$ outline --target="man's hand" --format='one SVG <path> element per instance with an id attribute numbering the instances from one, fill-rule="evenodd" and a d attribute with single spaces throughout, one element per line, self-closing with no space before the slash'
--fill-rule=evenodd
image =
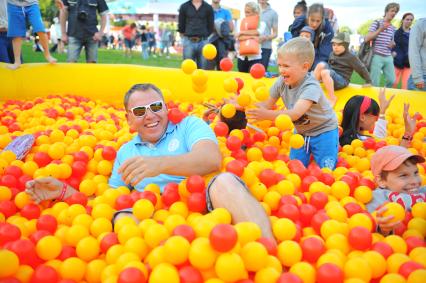
<path id="1" fill-rule="evenodd" d="M 68 37 L 66 33 L 63 33 L 61 37 L 61 39 L 64 44 L 68 43 Z"/>
<path id="2" fill-rule="evenodd" d="M 405 132 L 404 134 L 407 135 L 411 136 L 414 134 L 416 127 L 417 118 L 419 117 L 419 113 L 417 112 L 412 116 L 410 116 L 409 111 L 410 104 L 408 103 L 404 103 L 403 118 L 404 118 Z"/>
<path id="3" fill-rule="evenodd" d="M 62 1 L 60 0 L 55 0 L 55 4 L 57 8 L 61 10 L 62 9 L 64 8 L 64 5 Z"/>
<path id="4" fill-rule="evenodd" d="M 99 31 L 100 32 L 96 32 L 93 36 L 93 40 L 97 41 L 101 41 L 102 39 L 103 33 Z"/>
<path id="5" fill-rule="evenodd" d="M 382 88 L 380 88 L 379 93 L 379 97 L 378 95 L 379 100 L 380 112 L 381 114 L 385 114 L 386 111 L 393 99 L 394 99 L 395 95 L 396 94 L 392 95 L 389 99 L 386 99 L 386 95 L 385 94 L 386 88 L 384 87 Z"/>
<path id="6" fill-rule="evenodd" d="M 276 115 L 274 110 L 271 110 L 263 108 L 252 108 L 254 109 L 250 109 L 246 110 L 246 114 L 248 119 L 252 119 L 257 121 L 266 120 L 274 120 Z"/>
<path id="7" fill-rule="evenodd" d="M 387 29 L 391 24 L 390 22 L 385 21 L 381 27 L 380 25 L 380 31 L 383 31 Z"/>
<path id="8" fill-rule="evenodd" d="M 122 176 L 123 181 L 127 184 L 134 186 L 136 185 L 145 178 L 150 177 L 154 177 L 159 175 L 163 173 L 163 158 L 159 157 L 146 157 L 138 156 L 126 160 L 120 167 L 118 171 Z"/>
<path id="9" fill-rule="evenodd" d="M 47 178 L 43 178 L 32 180 L 27 182 L 25 191 L 31 198 L 34 202 L 39 203 L 42 201 L 55 199 L 59 197 L 63 186 L 62 182 L 54 178 L 50 177 L 45 177 Z"/>
<path id="10" fill-rule="evenodd" d="M 385 236 L 390 234 L 400 223 L 400 221 L 394 222 L 388 222 L 394 218 L 393 214 L 385 217 L 383 217 L 383 213 L 387 210 L 387 207 L 384 206 L 377 210 L 377 214 L 376 221 L 380 229 L 380 232 Z"/>

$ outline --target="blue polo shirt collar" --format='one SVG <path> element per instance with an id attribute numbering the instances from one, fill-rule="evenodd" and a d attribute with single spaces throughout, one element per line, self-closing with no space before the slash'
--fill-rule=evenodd
<path id="1" fill-rule="evenodd" d="M 177 125 L 178 124 L 173 124 L 172 122 L 168 122 L 167 128 L 165 132 L 154 146 L 160 143 L 167 135 L 171 133 L 176 129 Z M 146 142 L 141 139 L 140 135 L 137 135 L 133 140 L 133 144 L 136 146 L 145 146 L 152 147 L 153 145 L 152 143 Z"/>

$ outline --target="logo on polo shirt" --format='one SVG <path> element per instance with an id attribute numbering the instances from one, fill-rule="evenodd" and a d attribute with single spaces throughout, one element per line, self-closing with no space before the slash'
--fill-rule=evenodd
<path id="1" fill-rule="evenodd" d="M 173 152 L 177 150 L 180 144 L 179 140 L 175 138 L 171 140 L 168 145 L 168 150 L 169 152 Z"/>

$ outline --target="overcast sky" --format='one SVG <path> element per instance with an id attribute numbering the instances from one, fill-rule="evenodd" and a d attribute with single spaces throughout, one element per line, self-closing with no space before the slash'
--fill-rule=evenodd
<path id="1" fill-rule="evenodd" d="M 348 26 L 355 31 L 361 24 L 367 20 L 382 17 L 384 13 L 385 5 L 393 1 L 391 0 L 333 0 L 311 1 L 307 0 L 308 5 L 318 2 L 323 3 L 325 7 L 328 7 L 333 9 L 338 19 L 339 26 Z M 287 31 L 287 28 L 293 20 L 293 8 L 298 1 L 296 0 L 269 0 L 270 5 L 279 14 L 279 35 L 282 36 L 283 32 Z M 415 18 L 419 18 L 426 17 L 426 0 L 402 0 L 404 1 L 399 1 L 401 8 L 396 17 L 400 19 L 405 12 L 413 12 Z M 244 14 L 244 3 L 254 0 L 221 0 L 221 4 L 236 8 L 237 8 Z M 210 4 L 212 2 L 207 0 Z"/>

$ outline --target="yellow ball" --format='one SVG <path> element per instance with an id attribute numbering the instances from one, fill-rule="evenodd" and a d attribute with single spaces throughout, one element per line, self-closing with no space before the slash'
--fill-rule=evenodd
<path id="1" fill-rule="evenodd" d="M 118 232 L 118 239 L 120 243 L 124 245 L 130 238 L 136 237 L 140 237 L 142 236 L 142 232 L 140 228 L 138 226 L 131 224 L 130 225 L 126 225 L 122 226 L 120 230 Z"/>
<path id="2" fill-rule="evenodd" d="M 210 44 L 207 44 L 203 47 L 202 52 L 203 56 L 208 60 L 212 60 L 216 57 L 217 53 L 216 47 L 212 44 L 208 43 Z"/>
<path id="3" fill-rule="evenodd" d="M 286 218 L 281 218 L 276 221 L 273 225 L 273 232 L 278 241 L 290 240 L 294 238 L 296 234 L 297 230 L 296 225 L 290 220 Z"/>
<path id="4" fill-rule="evenodd" d="M 55 259 L 61 253 L 62 249 L 62 244 L 60 240 L 57 237 L 48 235 L 44 237 L 37 242 L 36 249 L 38 256 L 46 261 L 49 260 Z"/>
<path id="5" fill-rule="evenodd" d="M 350 188 L 348 184 L 345 182 L 341 181 L 337 181 L 333 183 L 331 187 L 331 194 L 340 200 L 344 198 L 345 197 L 349 196 L 350 192 Z"/>
<path id="6" fill-rule="evenodd" d="M 301 261 L 302 257 L 302 250 L 300 246 L 297 242 L 287 240 L 280 243 L 277 248 L 277 256 L 282 264 L 282 265 L 286 267 L 290 267 L 297 263 Z"/>
<path id="7" fill-rule="evenodd" d="M 95 193 L 96 189 L 96 184 L 93 180 L 87 179 L 81 182 L 79 186 L 79 191 L 86 195 L 87 197 L 91 196 Z"/>
<path id="8" fill-rule="evenodd" d="M 410 259 L 406 254 L 398 253 L 394 253 L 387 258 L 387 272 L 390 273 L 398 273 L 400 266 L 406 262 L 410 261 Z"/>
<path id="9" fill-rule="evenodd" d="M 102 175 L 107 176 L 109 176 L 111 174 L 113 166 L 112 162 L 107 160 L 101 160 L 97 165 L 97 172 Z"/>
<path id="10" fill-rule="evenodd" d="M 384 240 L 384 242 L 390 245 L 395 253 L 400 253 L 405 254 L 407 251 L 407 245 L 404 239 L 397 235 L 388 235 Z"/>
<path id="11" fill-rule="evenodd" d="M 250 242 L 245 245 L 242 248 L 240 252 L 241 257 L 244 263 L 245 267 L 248 271 L 254 271 L 254 272 L 258 271 L 264 267 L 266 263 L 268 255 L 268 253 L 265 247 L 265 246 L 258 242 Z"/>
<path id="12" fill-rule="evenodd" d="M 255 276 L 255 282 L 258 283 L 263 283 L 276 282 L 278 279 L 281 273 L 282 272 L 278 271 L 272 267 L 265 267 L 257 272 Z"/>
<path id="13" fill-rule="evenodd" d="M 369 203 L 372 199 L 372 191 L 369 187 L 365 186 L 360 186 L 356 188 L 354 192 L 354 196 L 356 200 L 364 204 L 365 204 Z"/>
<path id="14" fill-rule="evenodd" d="M 190 247 L 190 242 L 189 244 L 188 240 L 181 236 L 173 236 L 166 240 L 164 244 L 164 251 L 167 256 L 166 255 L 166 260 L 170 263 L 174 265 L 178 265 L 184 263 L 188 258 L 189 251 Z"/>
<path id="15" fill-rule="evenodd" d="M 371 280 L 372 276 L 372 271 L 370 266 L 367 260 L 361 257 L 355 257 L 350 259 L 345 263 L 344 270 L 345 277 L 346 279 L 353 278 L 357 278 L 363 280 L 364 282 L 368 282 Z"/>
<path id="16" fill-rule="evenodd" d="M 223 85 L 226 92 L 232 93 L 236 93 L 238 89 L 238 85 L 237 81 L 233 78 L 226 78 Z"/>
<path id="17" fill-rule="evenodd" d="M 291 147 L 297 149 L 301 148 L 304 144 L 304 139 L 302 135 L 298 134 L 295 134 L 290 137 L 290 143 L 289 143 Z"/>
<path id="18" fill-rule="evenodd" d="M 49 156 L 53 159 L 61 159 L 65 154 L 65 150 L 64 146 L 58 143 L 55 143 L 49 147 L 48 152 L 47 152 Z"/>
<path id="19" fill-rule="evenodd" d="M 216 275 L 221 279 L 226 282 L 234 282 L 239 280 L 248 278 L 248 275 L 242 259 L 238 254 L 234 253 L 224 253 L 218 256 L 215 266 Z"/>
<path id="20" fill-rule="evenodd" d="M 10 200 L 12 196 L 12 192 L 11 191 L 8 187 L 4 186 L 0 186 L 0 201 L 6 200 Z"/>
<path id="21" fill-rule="evenodd" d="M 188 254 L 189 261 L 191 265 L 201 270 L 206 270 L 213 267 L 215 263 L 218 254 L 212 247 L 208 238 L 197 238 L 192 241 L 189 251 L 189 256 Z"/>
<path id="22" fill-rule="evenodd" d="M 133 237 L 126 241 L 125 245 L 124 246 L 126 251 L 129 252 L 133 253 L 139 256 L 140 259 L 144 259 L 147 256 L 149 249 L 144 239 L 140 237 Z"/>
<path id="23" fill-rule="evenodd" d="M 371 268 L 372 272 L 372 279 L 379 278 L 385 274 L 386 270 L 386 259 L 379 253 L 375 251 L 367 251 L 362 255 L 364 259 L 366 259 Z"/>
<path id="24" fill-rule="evenodd" d="M 64 279 L 71 279 L 77 282 L 81 282 L 84 277 L 86 269 L 86 263 L 82 260 L 78 258 L 74 257 L 71 257 L 64 260 L 60 268 L 60 276 Z"/>
<path id="25" fill-rule="evenodd" d="M 155 209 L 154 206 L 151 201 L 150 201 L 146 199 L 139 199 L 133 206 L 133 214 L 140 220 L 151 218 L 153 214 Z"/>
<path id="26" fill-rule="evenodd" d="M 293 129 L 294 126 L 292 121 L 290 117 L 289 116 L 284 114 L 279 114 L 275 119 L 275 125 L 279 130 L 284 131 Z"/>
<path id="27" fill-rule="evenodd" d="M 198 69 L 194 71 L 193 71 L 191 76 L 193 84 L 200 87 L 201 86 L 205 85 L 207 83 L 208 77 L 205 71 L 203 70 Z"/>
<path id="28" fill-rule="evenodd" d="M 105 261 L 101 259 L 95 259 L 88 263 L 87 265 L 85 277 L 86 281 L 90 283 L 101 282 L 101 275 L 106 266 L 107 266 Z"/>
<path id="29" fill-rule="evenodd" d="M 264 101 L 268 99 L 269 97 L 269 93 L 268 88 L 264 86 L 261 86 L 256 89 L 255 94 L 256 99 L 260 101 Z"/>
<path id="30" fill-rule="evenodd" d="M 412 229 L 420 232 L 423 237 L 425 237 L 426 235 L 426 219 L 415 217 L 417 218 L 412 218 L 409 222 L 407 227 L 408 229 Z"/>
<path id="31" fill-rule="evenodd" d="M 383 217 L 386 217 L 392 215 L 393 217 L 390 221 L 389 219 L 389 223 L 393 223 L 399 221 L 401 221 L 405 219 L 405 211 L 403 207 L 399 204 L 394 202 L 391 202 L 384 205 L 388 209 L 383 213 Z"/>
<path id="32" fill-rule="evenodd" d="M 99 243 L 96 238 L 90 236 L 84 238 L 77 243 L 76 249 L 76 253 L 79 258 L 87 262 L 95 259 L 98 257 L 100 250 Z"/>
<path id="33" fill-rule="evenodd" d="M 250 94 L 246 92 L 241 92 L 240 95 L 237 96 L 237 102 L 240 106 L 245 107 L 249 106 L 252 100 Z"/>
<path id="34" fill-rule="evenodd" d="M 426 270 L 424 269 L 419 269 L 414 271 L 408 276 L 407 283 L 423 283 L 426 277 Z"/>
<path id="35" fill-rule="evenodd" d="M 426 202 L 418 202 L 412 206 L 412 211 L 411 211 L 414 218 L 421 218 L 426 219 Z"/>
<path id="36" fill-rule="evenodd" d="M 191 59 L 185 59 L 181 64 L 181 68 L 184 73 L 188 75 L 192 74 L 197 68 L 196 62 Z"/>
<path id="37" fill-rule="evenodd" d="M 404 277 L 402 275 L 394 273 L 390 273 L 392 274 L 387 274 L 382 277 L 380 281 L 380 283 L 406 283 L 406 281 Z"/>
<path id="38" fill-rule="evenodd" d="M 112 230 L 112 225 L 111 221 L 106 218 L 100 217 L 101 218 L 94 219 L 90 226 L 90 232 L 94 237 L 98 237 L 100 235 L 104 233 L 111 232 Z"/>
<path id="39" fill-rule="evenodd" d="M 225 104 L 221 109 L 221 114 L 226 118 L 230 118 L 234 117 L 236 113 L 236 109 L 234 105 L 232 104 Z"/>
<path id="40" fill-rule="evenodd" d="M 310 264 L 306 262 L 299 262 L 295 264 L 290 268 L 290 272 L 293 273 L 302 279 L 303 283 L 314 283 L 315 281 L 315 271 L 314 267 Z"/>
<path id="41" fill-rule="evenodd" d="M 155 224 L 148 227 L 145 233 L 144 238 L 147 244 L 152 248 L 153 248 L 159 245 L 160 243 L 161 242 L 169 237 L 169 233 L 167 229 L 162 225 L 158 224 Z"/>
<path id="42" fill-rule="evenodd" d="M 168 263 L 161 263 L 159 264 L 153 268 L 152 273 L 151 271 L 149 282 L 152 283 L 180 283 L 179 274 L 176 268 L 176 267 Z"/>
<path id="43" fill-rule="evenodd" d="M 238 240 L 241 246 L 243 246 L 247 243 L 253 241 L 255 241 L 261 237 L 261 231 L 258 225 L 252 222 L 239 222 L 234 226 L 237 232 L 238 236 Z"/>
<path id="44" fill-rule="evenodd" d="M 19 260 L 18 256 L 14 253 L 8 250 L 4 249 L 0 250 L 0 278 L 2 278 L 14 275 L 18 270 L 19 268 Z"/>

